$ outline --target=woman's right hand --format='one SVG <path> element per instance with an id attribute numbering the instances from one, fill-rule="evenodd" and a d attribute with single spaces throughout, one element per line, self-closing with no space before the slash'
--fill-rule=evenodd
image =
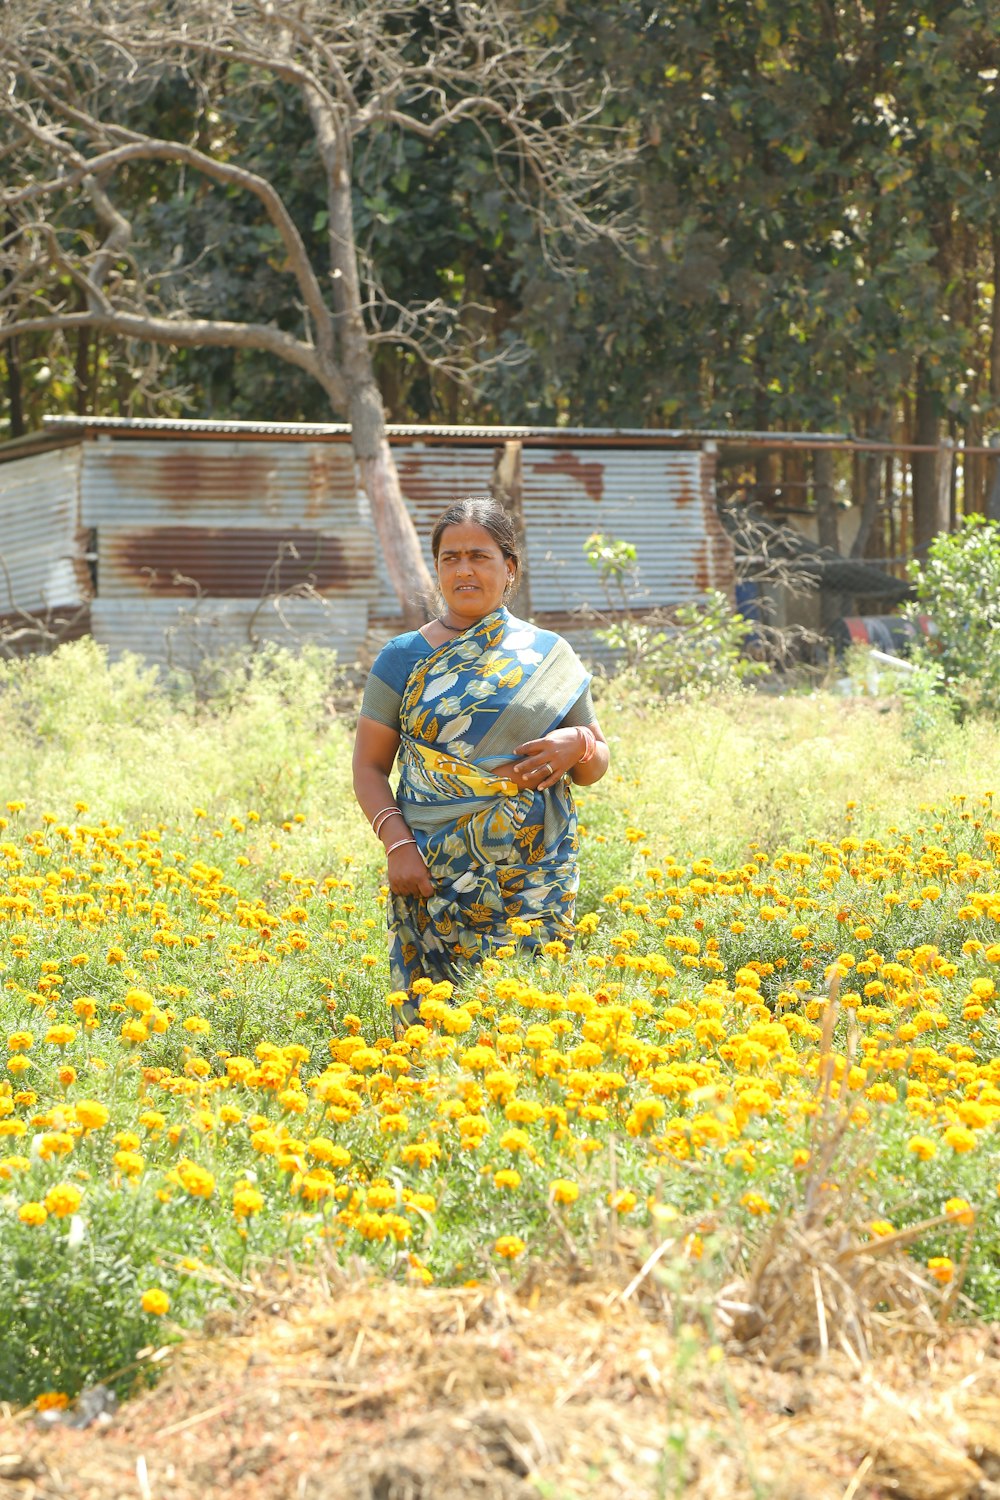
<path id="1" fill-rule="evenodd" d="M 388 854 L 388 883 L 392 894 L 428 897 L 433 894 L 434 888 L 429 872 L 416 844 L 407 843 Z"/>

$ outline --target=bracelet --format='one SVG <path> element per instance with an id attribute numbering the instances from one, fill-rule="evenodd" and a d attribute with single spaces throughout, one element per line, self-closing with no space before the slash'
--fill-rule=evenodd
<path id="1" fill-rule="evenodd" d="M 371 817 L 370 822 L 373 828 L 377 820 L 384 815 L 398 810 L 397 804 L 393 803 L 379 810 Z"/>
<path id="2" fill-rule="evenodd" d="M 584 750 L 575 765 L 581 766 L 590 761 L 596 753 L 597 743 L 596 737 L 589 726 L 577 726 L 580 730 L 584 737 Z"/>
<path id="3" fill-rule="evenodd" d="M 383 809 L 381 813 L 376 815 L 372 825 L 374 833 L 380 837 L 381 829 L 394 815 L 402 815 L 397 807 L 389 809 Z"/>
<path id="4" fill-rule="evenodd" d="M 387 856 L 400 847 L 410 844 L 417 845 L 417 840 L 411 837 L 407 837 L 399 840 L 387 847 L 386 852 Z"/>

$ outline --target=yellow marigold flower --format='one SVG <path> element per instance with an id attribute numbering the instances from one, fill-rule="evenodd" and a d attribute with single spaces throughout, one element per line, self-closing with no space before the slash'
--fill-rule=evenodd
<path id="1" fill-rule="evenodd" d="M 502 1235 L 496 1241 L 494 1247 L 495 1253 L 503 1258 L 513 1260 L 523 1254 L 526 1248 L 525 1242 L 518 1235 Z"/>
<path id="2" fill-rule="evenodd" d="M 516 1190 L 521 1184 L 521 1174 L 515 1169 L 507 1168 L 497 1171 L 494 1175 L 493 1180 L 494 1186 L 500 1189 Z M 1000 1184 L 997 1191 L 1000 1192 Z"/>
<path id="3" fill-rule="evenodd" d="M 751 1191 L 743 1194 L 740 1199 L 740 1203 L 751 1215 L 760 1216 L 771 1212 L 771 1205 L 762 1195 L 756 1192 Z"/>
<path id="4" fill-rule="evenodd" d="M 58 1069 L 57 1074 L 58 1080 L 62 1087 L 68 1088 L 77 1080 L 77 1069 L 71 1065 L 64 1065 Z"/>
<path id="5" fill-rule="evenodd" d="M 190 1016 L 185 1019 L 182 1024 L 184 1030 L 192 1034 L 205 1035 L 209 1034 L 211 1030 L 210 1022 L 204 1018 L 199 1016 Z"/>
<path id="6" fill-rule="evenodd" d="M 160 1288 L 149 1288 L 142 1294 L 141 1303 L 143 1311 L 152 1316 L 164 1316 L 170 1308 L 170 1299 L 168 1294 Z"/>
<path id="7" fill-rule="evenodd" d="M 532 1100 L 514 1098 L 504 1108 L 505 1119 L 512 1124 L 530 1125 L 537 1122 L 541 1117 L 543 1112 L 542 1107 Z"/>
<path id="8" fill-rule="evenodd" d="M 937 1146 L 935 1141 L 925 1136 L 918 1136 L 911 1137 L 907 1144 L 907 1150 L 915 1155 L 920 1160 L 924 1161 L 932 1159 L 937 1154 Z"/>
<path id="9" fill-rule="evenodd" d="M 113 1163 L 118 1170 L 126 1177 L 133 1178 L 140 1176 L 144 1169 L 145 1163 L 143 1157 L 136 1151 L 125 1148 L 119 1150 L 114 1154 Z"/>
<path id="10" fill-rule="evenodd" d="M 871 1222 L 868 1227 L 870 1233 L 874 1236 L 879 1238 L 886 1237 L 895 1233 L 895 1229 L 890 1221 L 883 1219 L 878 1219 Z"/>
<path id="11" fill-rule="evenodd" d="M 935 1280 L 942 1284 L 946 1284 L 952 1280 L 956 1268 L 951 1258 L 946 1256 L 935 1256 L 928 1260 L 928 1269 Z"/>
<path id="12" fill-rule="evenodd" d="M 560 1204 L 571 1204 L 579 1198 L 579 1186 L 573 1181 L 566 1179 L 555 1179 L 550 1184 L 550 1192 L 554 1201 Z"/>
<path id="13" fill-rule="evenodd" d="M 18 1216 L 19 1221 L 29 1226 L 39 1226 L 45 1223 L 48 1217 L 48 1211 L 42 1202 L 26 1202 L 19 1207 Z"/>
<path id="14" fill-rule="evenodd" d="M 15 1052 L 30 1050 L 34 1044 L 34 1035 L 28 1030 L 19 1030 L 11 1033 L 7 1040 L 8 1051 Z"/>
<path id="15" fill-rule="evenodd" d="M 179 1164 L 177 1171 L 180 1182 L 186 1192 L 193 1197 L 208 1198 L 212 1197 L 215 1189 L 215 1176 L 206 1169 L 191 1161 L 184 1161 Z"/>
<path id="16" fill-rule="evenodd" d="M 507 1131 L 500 1137 L 499 1144 L 502 1149 L 513 1152 L 527 1150 L 531 1143 L 528 1132 L 519 1128 L 514 1128 Z"/>
<path id="17" fill-rule="evenodd" d="M 69 1045 L 75 1038 L 77 1034 L 76 1028 L 66 1023 L 59 1023 L 49 1028 L 44 1040 L 47 1044 L 61 1046 Z"/>
<path id="18" fill-rule="evenodd" d="M 87 1099 L 77 1101 L 74 1107 L 77 1122 L 87 1130 L 92 1130 L 102 1128 L 108 1123 L 110 1116 L 108 1108 L 101 1102 Z"/>
<path id="19" fill-rule="evenodd" d="M 238 1218 L 246 1218 L 259 1212 L 264 1204 L 263 1195 L 249 1184 L 243 1182 L 235 1187 L 233 1197 L 233 1213 Z"/>
<path id="20" fill-rule="evenodd" d="M 46 1194 L 44 1202 L 47 1212 L 59 1218 L 69 1217 L 77 1211 L 82 1201 L 82 1192 L 74 1185 L 66 1183 L 53 1185 Z"/>
<path id="21" fill-rule="evenodd" d="M 949 1146 L 958 1154 L 970 1152 L 976 1148 L 977 1140 L 975 1132 L 966 1126 L 958 1124 L 952 1124 L 944 1131 L 943 1140 Z"/>
<path id="22" fill-rule="evenodd" d="M 625 1214 L 630 1212 L 637 1206 L 638 1198 L 636 1194 L 630 1190 L 619 1189 L 608 1193 L 607 1202 L 614 1211 L 620 1214 Z"/>
<path id="23" fill-rule="evenodd" d="M 975 1223 L 976 1211 L 968 1201 L 960 1197 L 948 1198 L 944 1206 L 944 1212 L 948 1214 L 963 1226 L 970 1227 Z"/>

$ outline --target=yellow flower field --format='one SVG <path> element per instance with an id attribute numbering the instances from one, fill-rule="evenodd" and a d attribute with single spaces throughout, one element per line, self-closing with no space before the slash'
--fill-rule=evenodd
<path id="1" fill-rule="evenodd" d="M 651 1238 L 677 1222 L 680 1259 L 723 1258 L 794 1204 L 809 1173 L 817 1116 L 838 1103 L 851 1114 L 842 1172 L 823 1184 L 834 1216 L 848 1190 L 876 1238 L 939 1215 L 946 1221 L 911 1248 L 931 1279 L 948 1283 L 972 1225 L 975 1233 L 966 1286 L 984 1312 L 997 1312 L 997 1168 L 993 1140 L 1000 1109 L 1000 831 L 991 794 L 922 809 L 911 827 L 768 848 L 751 845 L 737 864 L 674 854 L 631 824 L 619 831 L 631 878 L 599 889 L 596 835 L 584 835 L 584 895 L 573 949 L 551 942 L 538 963 L 503 948 L 458 993 L 426 983 L 420 1022 L 393 1041 L 382 928 L 384 890 L 349 857 L 321 874 L 301 862 L 310 820 L 300 813 L 274 824 L 249 807 L 216 823 L 202 808 L 147 827 L 110 824 L 80 800 L 67 812 L 31 811 L 27 792 L 0 805 L 0 961 L 6 1053 L 0 1084 L 0 1314 L 11 1331 L 0 1359 L 0 1397 L 25 1401 L 129 1370 L 137 1349 L 161 1339 L 164 1315 L 187 1322 L 230 1295 L 252 1259 L 325 1250 L 372 1259 L 386 1275 L 422 1282 L 475 1280 L 572 1244 L 578 1257 L 621 1220 Z"/>

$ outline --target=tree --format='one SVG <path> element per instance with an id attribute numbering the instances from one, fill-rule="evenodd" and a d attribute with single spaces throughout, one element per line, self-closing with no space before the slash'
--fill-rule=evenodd
<path id="1" fill-rule="evenodd" d="M 403 345 L 457 378 L 475 364 L 480 336 L 460 296 L 411 306 L 384 293 L 377 266 L 358 254 L 354 189 L 362 146 L 392 148 L 407 136 L 431 143 L 458 129 L 475 127 L 500 190 L 532 216 L 547 264 L 566 264 L 580 239 L 625 233 L 625 224 L 607 211 L 606 189 L 628 154 L 622 135 L 601 126 L 605 88 L 551 40 L 543 11 L 508 0 L 301 0 L 290 6 L 263 0 L 94 0 L 75 8 L 54 0 L 8 0 L 0 20 L 0 98 L 7 185 L 0 195 L 8 230 L 0 243 L 0 342 L 88 329 L 151 345 L 255 351 L 299 369 L 320 385 L 334 412 L 350 422 L 354 452 L 393 584 L 409 624 L 423 619 L 430 582 L 386 439 L 384 406 L 372 359 L 381 343 Z M 219 260 L 212 237 L 212 202 L 253 201 L 257 211 L 255 256 L 287 279 L 292 291 L 280 320 L 219 315 L 211 300 Z M 294 112 L 306 128 L 324 205 L 307 226 L 299 222 L 282 193 L 261 120 Z M 187 222 L 200 225 L 201 244 L 188 245 Z"/>

